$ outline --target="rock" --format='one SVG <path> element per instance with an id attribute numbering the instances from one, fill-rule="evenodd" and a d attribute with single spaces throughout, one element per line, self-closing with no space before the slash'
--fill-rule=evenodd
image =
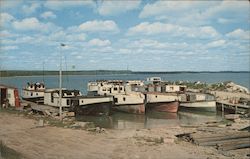
<path id="1" fill-rule="evenodd" d="M 38 119 L 40 120 L 36 123 L 36 127 L 43 127 L 44 125 L 44 120 L 42 119 Z"/>
<path id="2" fill-rule="evenodd" d="M 84 128 L 85 129 L 94 127 L 94 124 L 91 122 L 75 122 L 74 124 L 69 127 L 74 128 Z"/>
<path id="3" fill-rule="evenodd" d="M 227 114 L 226 116 L 225 114 L 225 119 L 230 120 L 234 120 L 239 119 L 240 115 L 239 117 L 239 114 Z"/>

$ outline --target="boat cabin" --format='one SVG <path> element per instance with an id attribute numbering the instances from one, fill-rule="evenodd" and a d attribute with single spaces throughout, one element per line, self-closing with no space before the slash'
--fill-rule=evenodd
<path id="1" fill-rule="evenodd" d="M 60 106 L 59 100 L 60 102 L 59 97 L 59 89 L 47 89 L 46 91 L 45 89 L 44 98 L 44 104 L 52 106 L 56 106 L 58 107 Z M 81 95 L 80 91 L 76 90 L 66 90 L 64 87 L 62 90 L 62 107 L 70 107 L 71 101 L 71 99 Z"/>
<path id="2" fill-rule="evenodd" d="M 183 85 L 166 85 L 165 88 L 165 92 L 172 92 L 170 93 L 175 92 L 180 92 L 181 93 L 186 92 L 187 87 Z"/>

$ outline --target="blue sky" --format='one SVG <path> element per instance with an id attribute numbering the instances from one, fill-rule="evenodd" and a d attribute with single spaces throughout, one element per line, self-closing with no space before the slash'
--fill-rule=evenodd
<path id="1" fill-rule="evenodd" d="M 108 1 L 59 1 L 55 0 L 51 1 L 30 1 L 0 0 L 0 10 L 0 69 L 31 70 L 43 70 L 43 62 L 45 70 L 55 70 L 59 69 L 60 50 L 63 55 L 64 70 L 85 70 L 108 69 L 122 70 L 129 69 L 135 71 L 223 71 L 227 70 L 234 71 L 250 71 L 250 5 L 248 1 L 157 1 L 150 0 L 146 1 L 135 0 L 127 1 L 116 0 Z M 66 47 L 60 47 L 60 43 L 66 44 Z"/>

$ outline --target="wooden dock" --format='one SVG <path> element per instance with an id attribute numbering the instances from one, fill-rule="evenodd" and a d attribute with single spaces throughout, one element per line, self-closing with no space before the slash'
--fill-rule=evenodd
<path id="1" fill-rule="evenodd" d="M 203 146 L 213 146 L 219 150 L 225 151 L 239 149 L 245 148 L 249 148 L 250 146 L 249 138 L 250 136 L 250 132 L 246 131 L 236 131 L 232 132 L 222 132 L 214 134 L 210 134 L 194 133 L 190 133 L 177 135 L 177 137 L 181 138 L 186 141 L 191 142 L 198 145 Z"/>
<path id="2" fill-rule="evenodd" d="M 25 106 L 30 106 L 32 110 L 40 112 L 46 112 L 55 113 L 59 113 L 59 107 L 57 107 L 46 105 L 41 104 L 28 101 L 24 100 L 23 99 L 22 104 L 25 108 Z"/>
<path id="3" fill-rule="evenodd" d="M 230 103 L 226 101 L 216 101 L 216 105 L 218 109 L 222 111 L 222 113 L 226 112 L 226 111 L 230 110 L 230 112 L 234 112 L 235 114 L 240 113 L 245 113 L 249 111 L 250 111 L 250 105 L 247 105 L 235 103 Z"/>

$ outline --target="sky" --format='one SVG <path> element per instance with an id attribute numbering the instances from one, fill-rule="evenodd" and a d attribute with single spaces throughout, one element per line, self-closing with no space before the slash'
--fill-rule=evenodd
<path id="1" fill-rule="evenodd" d="M 70 0 L 66 1 L 58 0 L 39 1 L 21 0 L 0 0 L 0 70 L 58 70 L 60 65 L 60 57 L 62 57 L 63 70 L 125 70 L 127 69 L 135 71 L 250 71 L 250 6 L 249 1 L 204 1 L 200 0 L 192 1 L 187 0 L 183 1 L 124 0 L 100 1 L 102 0 L 86 1 L 79 1 Z M 61 46 L 62 42 L 66 46 Z"/>

